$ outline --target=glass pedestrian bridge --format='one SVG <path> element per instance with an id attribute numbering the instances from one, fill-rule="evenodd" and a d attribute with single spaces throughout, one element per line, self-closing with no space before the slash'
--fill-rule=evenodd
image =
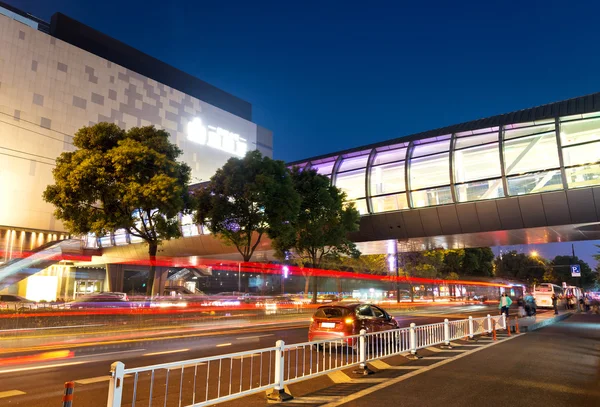
<path id="1" fill-rule="evenodd" d="M 494 199 L 553 191 L 590 187 L 600 185 L 600 96 L 591 96 L 554 104 L 432 131 L 369 146 L 289 164 L 305 169 L 310 168 L 330 178 L 335 185 L 346 193 L 348 202 L 353 202 L 361 215 L 374 214 L 451 204 Z M 598 110 L 583 113 L 566 114 L 571 104 L 573 110 Z"/>
<path id="2" fill-rule="evenodd" d="M 600 93 L 590 95 L 461 124 L 291 163 L 289 167 L 311 168 L 331 179 L 334 185 L 346 192 L 348 202 L 353 202 L 362 216 L 360 230 L 350 237 L 357 242 L 371 242 L 389 239 L 408 241 L 412 239 L 422 245 L 453 247 L 596 239 L 600 238 L 600 99 Z M 110 235 L 99 237 L 91 235 L 84 239 L 86 248 L 105 248 L 142 242 L 122 229 Z M 209 234 L 205 227 L 195 224 L 191 215 L 181 215 L 180 226 L 183 238 Z"/>

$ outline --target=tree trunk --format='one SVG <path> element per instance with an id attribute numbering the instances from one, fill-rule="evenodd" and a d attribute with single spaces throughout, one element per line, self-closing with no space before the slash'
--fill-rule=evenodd
<path id="1" fill-rule="evenodd" d="M 149 248 L 148 250 L 150 262 L 150 267 L 146 289 L 146 296 L 152 296 L 153 294 L 154 283 L 156 270 L 156 257 L 158 246 L 156 243 L 149 243 Z"/>
<path id="2" fill-rule="evenodd" d="M 320 279 L 316 276 L 313 276 L 313 294 L 311 303 L 314 304 L 318 303 L 317 302 L 318 290 L 318 279 Z"/>
<path id="3" fill-rule="evenodd" d="M 412 283 L 410 285 L 410 295 L 411 303 L 414 303 L 414 287 Z"/>
<path id="4" fill-rule="evenodd" d="M 310 276 L 308 275 L 304 275 L 305 280 L 304 295 L 307 296 L 308 296 L 309 291 L 310 287 Z"/>
<path id="5" fill-rule="evenodd" d="M 435 293 L 434 288 L 435 290 L 435 285 L 433 284 L 431 285 L 432 297 L 432 302 L 435 302 Z"/>
<path id="6" fill-rule="evenodd" d="M 338 297 L 341 301 L 342 293 L 342 283 L 340 278 L 338 277 L 336 280 L 337 289 L 338 293 Z"/>

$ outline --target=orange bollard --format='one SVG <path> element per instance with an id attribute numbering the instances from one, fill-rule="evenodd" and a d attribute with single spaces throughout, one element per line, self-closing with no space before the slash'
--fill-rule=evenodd
<path id="1" fill-rule="evenodd" d="M 520 334 L 518 321 L 518 317 L 515 317 L 515 332 L 516 334 Z"/>
<path id="2" fill-rule="evenodd" d="M 492 336 L 494 341 L 497 341 L 496 324 L 495 318 L 493 321 L 492 319 Z"/>
<path id="3" fill-rule="evenodd" d="M 72 407 L 73 396 L 74 388 L 74 382 L 70 381 L 72 382 L 65 382 L 65 393 L 63 397 L 63 407 Z"/>
<path id="4" fill-rule="evenodd" d="M 511 332 L 510 321 L 508 317 L 506 317 L 505 320 L 506 329 L 507 333 L 507 336 L 511 337 Z"/>

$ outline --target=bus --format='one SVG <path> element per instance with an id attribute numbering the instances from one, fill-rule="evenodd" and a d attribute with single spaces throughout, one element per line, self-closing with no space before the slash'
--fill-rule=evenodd
<path id="1" fill-rule="evenodd" d="M 533 286 L 533 295 L 535 299 L 538 308 L 553 308 L 551 295 L 555 294 L 558 300 L 557 304 L 560 306 L 564 305 L 564 292 L 563 288 L 557 285 L 549 283 L 543 283 Z"/>

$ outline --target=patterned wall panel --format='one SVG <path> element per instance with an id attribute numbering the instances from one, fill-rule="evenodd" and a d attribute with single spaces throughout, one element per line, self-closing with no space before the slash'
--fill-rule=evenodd
<path id="1" fill-rule="evenodd" d="M 169 132 L 171 138 L 184 152 L 181 158 L 192 168 L 192 183 L 205 181 L 232 156 L 243 155 L 243 151 L 257 149 L 257 125 L 165 85 L 131 71 L 0 14 L 0 225 L 15 226 L 46 230 L 63 230 L 62 225 L 52 217 L 52 207 L 41 200 L 41 193 L 52 180 L 51 173 L 55 158 L 65 151 L 74 151 L 73 135 L 80 127 L 104 121 L 114 123 L 126 129 L 136 126 L 154 125 Z M 263 153 L 272 156 L 272 140 L 265 129 L 262 134 L 260 148 Z M 196 121 L 193 134 L 187 131 L 190 121 Z"/>

